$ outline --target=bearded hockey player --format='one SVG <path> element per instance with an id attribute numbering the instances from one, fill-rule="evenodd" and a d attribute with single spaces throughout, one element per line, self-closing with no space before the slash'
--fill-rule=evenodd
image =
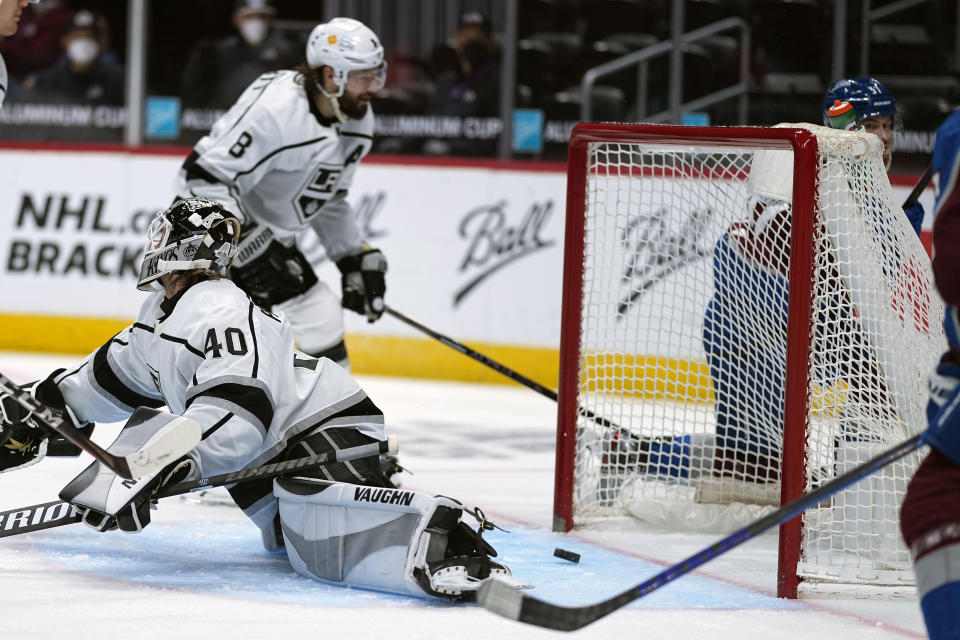
<path id="1" fill-rule="evenodd" d="M 313 356 L 326 356 L 346 366 L 348 359 L 344 342 L 341 305 L 376 321 L 384 311 L 386 259 L 380 251 L 363 243 L 358 222 L 346 196 L 358 164 L 371 148 L 374 118 L 369 101 L 385 84 L 386 70 L 383 47 L 375 34 L 360 22 L 346 18 L 336 18 L 313 29 L 306 45 L 306 62 L 295 69 L 267 73 L 259 77 L 195 147 L 182 166 L 176 186 L 179 197 L 199 196 L 220 202 L 239 217 L 243 229 L 239 249 L 230 277 L 262 307 L 284 312 L 293 326 L 299 348 Z M 342 300 L 317 276 L 294 240 L 306 228 L 313 228 L 328 256 L 341 271 Z"/>
<path id="2" fill-rule="evenodd" d="M 6 37 L 13 36 L 17 31 L 22 10 L 29 3 L 35 4 L 40 0 L 0 0 L 0 37 Z M 1 109 L 9 87 L 9 80 L 5 63 L 2 56 L 0 56 L 0 107 Z"/>
<path id="3" fill-rule="evenodd" d="M 312 357 L 295 349 L 292 327 L 284 317 L 258 307 L 226 275 L 237 252 L 240 220 L 218 203 L 190 197 L 156 214 L 150 225 L 137 288 L 154 292 L 143 304 L 135 322 L 70 371 L 57 370 L 40 385 L 54 391 L 45 398 L 77 423 L 122 420 L 166 404 L 170 412 L 152 411 L 129 420 L 109 450 L 118 453 L 161 434 L 175 416 L 185 416 L 201 424 L 204 439 L 188 455 L 162 470 L 131 483 L 95 462 L 62 489 L 60 497 L 81 510 L 84 522 L 100 531 L 115 528 L 136 533 L 149 523 L 151 500 L 158 488 L 177 482 L 385 440 L 383 414 L 348 373 L 329 359 Z M 479 535 L 490 524 L 482 520 L 479 534 L 460 520 L 464 507 L 450 498 L 394 489 L 375 458 L 328 465 L 303 477 L 236 484 L 228 490 L 236 502 L 260 529 L 266 549 L 285 548 L 295 571 L 320 581 L 412 595 L 470 599 L 485 578 L 510 576 L 507 568 L 489 559 L 497 554 Z M 44 437 L 29 417 L 4 413 L 0 440 L 26 441 Z"/>
<path id="4" fill-rule="evenodd" d="M 887 171 L 891 166 L 897 131 L 902 131 L 902 124 L 894 96 L 876 79 L 869 77 L 840 79 L 829 86 L 823 99 L 823 120 L 825 126 L 830 126 L 829 108 L 833 106 L 836 100 L 850 103 L 856 112 L 859 123 L 867 133 L 877 135 L 883 143 L 883 160 Z M 920 235 L 924 212 L 923 205 L 919 201 L 904 211 L 916 233 Z"/>
<path id="5" fill-rule="evenodd" d="M 921 607 L 930 640 L 957 640 L 960 636 L 960 408 L 960 316 L 960 287 L 957 283 L 957 273 L 960 268 L 960 189 L 956 186 L 960 166 L 960 112 L 955 112 L 937 129 L 932 168 L 938 184 L 933 232 L 933 269 L 937 287 L 946 305 L 944 326 L 949 346 L 929 380 L 930 397 L 927 408 L 928 428 L 922 439 L 932 447 L 911 480 L 901 509 L 900 522 L 903 537 L 912 554 Z"/>

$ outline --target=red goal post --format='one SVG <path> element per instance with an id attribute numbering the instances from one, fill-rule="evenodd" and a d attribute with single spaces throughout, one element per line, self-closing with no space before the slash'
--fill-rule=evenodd
<path id="1" fill-rule="evenodd" d="M 777 488 L 779 504 L 801 495 L 821 476 L 855 461 L 852 449 L 875 445 L 891 430 L 915 428 L 915 407 L 902 408 L 915 387 L 915 373 L 898 370 L 889 357 L 900 338 L 872 338 L 876 331 L 886 336 L 890 313 L 881 309 L 875 323 L 870 314 L 892 295 L 895 305 L 923 294 L 922 309 L 899 315 L 904 326 L 912 315 L 923 317 L 904 339 L 934 354 L 937 337 L 929 335 L 939 323 L 929 295 L 930 281 L 919 240 L 907 238 L 891 204 L 892 197 L 874 137 L 803 125 L 768 127 L 705 127 L 583 123 L 574 128 L 570 139 L 562 307 L 554 514 L 554 528 L 563 532 L 592 518 L 623 514 L 622 489 L 639 485 L 657 498 L 655 511 L 673 509 L 677 490 L 692 492 L 694 472 L 676 467 L 694 461 L 698 438 L 711 442 L 713 461 L 693 463 L 701 477 L 724 475 L 721 491 L 733 489 L 732 503 L 770 503 L 748 497 Z M 743 225 L 760 226 L 746 205 L 752 164 L 778 162 L 792 156 L 792 201 L 780 239 L 789 234 L 789 255 L 776 265 L 768 261 L 742 286 L 745 303 L 782 288 L 789 292 L 785 312 L 785 353 L 777 353 L 781 341 L 772 340 L 770 361 L 779 369 L 768 376 L 783 380 L 755 393 L 767 399 L 766 417 L 783 414 L 772 441 L 782 455 L 765 455 L 753 440 L 736 451 L 737 461 L 720 463 L 719 411 L 702 408 L 717 404 L 717 371 L 728 365 L 691 354 L 700 340 L 706 345 L 703 305 L 712 283 L 706 273 L 708 263 L 719 261 L 719 242 Z M 843 565 L 857 552 L 851 540 L 869 537 L 863 532 L 836 534 L 838 513 L 867 513 L 858 527 L 871 529 L 870 513 L 890 514 L 867 503 L 874 498 L 846 496 L 817 518 L 794 518 L 780 528 L 778 592 L 782 597 L 797 597 L 803 550 L 824 548 Z M 656 322 L 630 320 L 633 309 L 623 302 L 623 287 L 645 295 L 662 288 L 658 309 L 670 309 Z M 815 342 L 844 322 L 842 336 L 816 349 L 857 355 L 838 373 L 826 366 L 814 373 L 819 354 L 810 352 Z M 845 240 L 873 224 L 892 228 L 888 235 L 848 248 Z M 860 268 L 855 258 L 858 251 L 878 251 L 896 267 Z M 892 291 L 897 285 L 857 288 L 860 281 L 899 280 L 909 267 L 908 297 Z M 683 344 L 681 356 L 648 346 L 658 338 Z M 678 222 L 673 202 L 682 202 L 686 210 L 707 212 Z M 821 580 L 819 566 L 833 560 L 808 561 L 810 581 Z M 661 477 L 650 481 L 653 449 L 658 450 Z M 653 226 L 663 235 L 662 252 L 653 256 Z M 826 462 L 806 460 L 811 446 L 823 449 Z M 881 562 L 881 582 L 902 579 Z M 717 506 L 706 519 L 732 526 Z M 888 522 L 879 534 L 870 530 L 869 539 L 890 538 Z M 640 286 L 635 281 L 639 262 L 648 269 Z M 843 218 L 857 212 L 867 220 L 853 225 Z M 696 317 L 689 328 L 674 329 L 677 320 Z M 822 301 L 834 298 L 841 307 L 824 311 Z M 768 231 L 781 219 L 760 216 Z M 698 503 L 707 481 L 695 487 Z M 608 230 L 599 219 L 617 219 Z M 711 509 L 725 500 L 705 499 Z M 697 433 L 682 432 L 688 420 Z M 600 264 L 612 254 L 617 264 Z M 700 298 L 687 302 L 688 289 Z M 675 426 L 658 432 L 665 421 Z M 664 454 L 667 440 L 675 449 Z M 900 259 L 901 244 L 909 260 Z"/>

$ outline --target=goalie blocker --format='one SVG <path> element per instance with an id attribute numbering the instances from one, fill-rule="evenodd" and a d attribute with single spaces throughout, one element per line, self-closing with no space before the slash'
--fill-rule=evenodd
<path id="1" fill-rule="evenodd" d="M 418 596 L 429 595 L 467 601 L 475 600 L 475 591 L 490 577 L 510 581 L 510 570 L 489 558 L 497 552 L 482 537 L 483 530 L 494 528 L 481 515 L 478 530 L 474 532 L 461 518 L 464 506 L 451 498 L 418 492 L 331 482 L 308 478 L 282 478 L 274 481 L 274 494 L 278 499 L 282 532 L 291 565 L 301 575 L 324 582 Z"/>

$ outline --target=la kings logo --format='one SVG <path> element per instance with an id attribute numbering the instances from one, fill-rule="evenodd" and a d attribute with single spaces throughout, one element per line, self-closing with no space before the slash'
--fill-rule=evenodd
<path id="1" fill-rule="evenodd" d="M 302 223 L 306 221 L 317 213 L 335 193 L 335 189 L 342 171 L 342 167 L 330 166 L 320 166 L 307 182 L 295 198 L 296 208 Z"/>

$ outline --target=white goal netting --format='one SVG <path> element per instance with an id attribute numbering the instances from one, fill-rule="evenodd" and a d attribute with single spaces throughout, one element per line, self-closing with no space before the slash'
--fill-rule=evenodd
<path id="1" fill-rule="evenodd" d="M 582 281 L 576 426 L 572 486 L 574 523 L 627 514 L 679 530 L 730 532 L 780 505 L 782 459 L 803 460 L 803 490 L 808 491 L 925 428 L 926 378 L 945 346 L 941 325 L 942 306 L 933 288 L 928 256 L 891 191 L 877 137 L 804 124 L 780 126 L 807 129 L 817 137 L 812 234 L 796 244 L 813 262 L 797 292 L 790 287 L 793 192 L 794 152 L 780 140 L 702 142 L 695 137 L 633 142 L 592 142 L 587 148 Z M 913 579 L 909 555 L 900 539 L 897 514 L 907 482 L 921 457 L 914 453 L 804 514 L 796 574 L 808 585 L 819 582 L 909 585 Z M 800 372 L 805 451 L 784 449 L 787 370 Z M 788 319 L 802 299 L 809 299 L 808 329 L 788 338 Z"/>

